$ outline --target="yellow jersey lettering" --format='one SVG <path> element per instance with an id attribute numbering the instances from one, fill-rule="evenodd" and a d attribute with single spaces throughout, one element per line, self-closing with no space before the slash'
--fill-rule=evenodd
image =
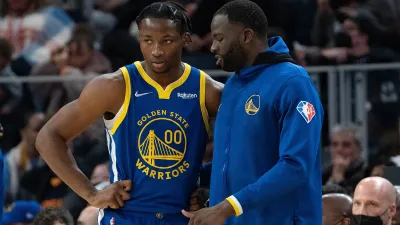
<path id="1" fill-rule="evenodd" d="M 180 175 L 186 172 L 190 165 L 187 161 L 183 161 L 182 165 L 179 166 L 175 169 L 170 170 L 165 172 L 157 171 L 151 168 L 152 167 L 147 167 L 139 158 L 136 164 L 136 167 L 149 177 L 159 180 L 167 180 L 178 177 Z"/>
<path id="2" fill-rule="evenodd" d="M 149 173 L 149 167 L 146 167 L 142 172 L 146 174 L 148 177 Z"/>
<path id="3" fill-rule="evenodd" d="M 178 168 L 180 173 L 184 173 L 186 171 L 183 166 L 179 166 Z"/>
<path id="4" fill-rule="evenodd" d="M 138 159 L 136 165 L 138 169 L 141 169 L 145 167 L 145 165 L 143 165 L 141 161 L 139 160 L 141 159 Z"/>
<path id="5" fill-rule="evenodd" d="M 185 161 L 184 160 L 183 165 L 186 169 L 190 167 L 190 164 L 188 162 Z"/>
<path id="6" fill-rule="evenodd" d="M 160 172 L 158 172 L 158 180 L 164 180 L 163 175 L 164 177 L 164 173 Z"/>
<path id="7" fill-rule="evenodd" d="M 155 179 L 156 171 L 152 170 L 151 169 L 150 176 L 151 177 Z"/>
<path id="8" fill-rule="evenodd" d="M 172 176 L 174 177 L 178 177 L 179 175 L 179 171 L 175 169 L 173 170 L 172 171 Z"/>
<path id="9" fill-rule="evenodd" d="M 167 180 L 171 179 L 170 172 L 165 172 L 166 176 L 167 176 L 166 179 Z"/>
<path id="10" fill-rule="evenodd" d="M 185 158 L 187 143 L 186 130 L 189 126 L 188 122 L 182 116 L 175 112 L 160 109 L 158 110 L 154 110 L 142 115 L 136 124 L 140 127 L 137 144 L 140 155 L 135 166 L 150 178 L 161 180 L 167 180 L 175 178 L 185 173 L 190 166 L 188 162 L 183 160 Z"/>

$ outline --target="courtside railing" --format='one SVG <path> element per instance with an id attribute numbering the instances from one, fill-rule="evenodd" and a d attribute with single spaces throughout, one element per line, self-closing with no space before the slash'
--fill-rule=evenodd
<path id="1" fill-rule="evenodd" d="M 384 64 L 364 64 L 350 65 L 328 66 L 318 66 L 306 67 L 316 86 L 320 93 L 327 95 L 328 108 L 324 110 L 328 113 L 329 129 L 335 124 L 342 122 L 356 122 L 360 127 L 363 146 L 368 146 L 368 140 L 367 113 L 368 109 L 367 88 L 367 75 L 374 71 L 373 75 L 385 76 L 385 73 L 379 73 L 379 71 L 400 71 L 400 63 L 386 63 Z M 36 83 L 59 82 L 77 82 L 81 81 L 86 82 L 94 78 L 94 76 L 74 77 L 64 77 L 56 75 L 51 76 L 47 75 L 45 76 L 25 76 L 14 78 L 4 78 L 0 77 L 0 83 Z M 219 70 L 205 70 L 206 73 L 213 77 L 227 77 L 233 74 Z M 321 90 L 321 80 L 327 80 L 327 90 Z M 364 152 L 366 158 L 368 152 L 367 148 Z M 322 79 L 322 76 L 327 76 L 327 79 Z M 396 90 L 399 94 L 400 90 Z"/>

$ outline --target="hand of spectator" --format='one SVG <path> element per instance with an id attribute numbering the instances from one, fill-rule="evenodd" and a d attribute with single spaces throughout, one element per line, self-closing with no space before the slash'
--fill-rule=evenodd
<path id="1" fill-rule="evenodd" d="M 351 162 L 351 161 L 350 157 L 346 157 L 339 155 L 337 155 L 333 158 L 332 163 L 333 165 L 331 179 L 335 180 L 336 182 L 340 182 L 344 180 L 344 177 L 346 170 L 349 166 Z"/>
<path id="2" fill-rule="evenodd" d="M 321 54 L 328 59 L 333 60 L 334 60 L 338 63 L 343 63 L 347 61 L 348 55 L 348 48 L 345 48 L 342 47 L 338 48 L 334 48 L 326 49 L 321 51 Z"/>
<path id="3" fill-rule="evenodd" d="M 197 35 L 192 35 L 191 38 L 192 42 L 190 43 L 185 47 L 186 49 L 187 50 L 191 52 L 198 51 L 205 45 L 205 42 Z"/>
<path id="4" fill-rule="evenodd" d="M 351 163 L 351 159 L 350 157 L 346 157 L 339 155 L 337 155 L 333 160 L 333 167 L 335 167 L 335 168 L 340 170 L 341 171 L 345 171 L 350 164 Z"/>
<path id="5" fill-rule="evenodd" d="M 61 47 L 54 49 L 51 53 L 51 62 L 57 66 L 60 70 L 66 66 L 68 65 L 69 56 L 68 47 L 64 46 L 65 47 Z"/>
<path id="6" fill-rule="evenodd" d="M 89 204 L 97 208 L 104 208 L 109 207 L 113 209 L 116 209 L 124 206 L 124 201 L 129 200 L 131 196 L 130 197 L 129 191 L 131 190 L 131 186 L 132 182 L 129 180 L 121 180 L 123 181 L 118 181 L 106 187 L 105 189 L 96 191 L 89 201 Z"/>

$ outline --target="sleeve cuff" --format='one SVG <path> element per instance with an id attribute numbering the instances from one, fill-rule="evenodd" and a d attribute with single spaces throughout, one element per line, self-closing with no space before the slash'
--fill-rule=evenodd
<path id="1" fill-rule="evenodd" d="M 240 216 L 243 212 L 242 206 L 241 205 L 237 199 L 232 195 L 229 197 L 225 199 L 231 204 L 234 209 L 235 213 L 236 216 Z"/>

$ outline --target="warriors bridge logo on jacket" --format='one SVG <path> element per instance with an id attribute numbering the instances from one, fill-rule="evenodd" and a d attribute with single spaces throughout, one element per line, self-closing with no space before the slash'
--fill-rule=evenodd
<path id="1" fill-rule="evenodd" d="M 314 106 L 310 103 L 306 101 L 300 101 L 298 105 L 297 106 L 297 110 L 307 123 L 307 124 L 311 122 L 316 113 L 315 112 Z"/>
<path id="2" fill-rule="evenodd" d="M 190 166 L 189 162 L 184 160 L 187 144 L 186 130 L 189 126 L 188 122 L 180 115 L 175 112 L 164 110 L 155 110 L 144 115 L 137 123 L 141 130 L 138 137 L 138 148 L 140 156 L 136 163 L 136 167 L 149 177 L 160 180 L 168 180 L 177 177 L 185 172 Z"/>
<path id="3" fill-rule="evenodd" d="M 260 107 L 260 96 L 256 94 L 252 95 L 247 99 L 247 100 L 245 104 L 245 111 L 248 115 L 253 116 L 259 111 Z"/>

